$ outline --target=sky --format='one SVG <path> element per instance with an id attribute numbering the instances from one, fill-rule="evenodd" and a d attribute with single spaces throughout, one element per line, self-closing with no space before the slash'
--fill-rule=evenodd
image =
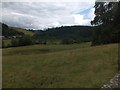
<path id="1" fill-rule="evenodd" d="M 50 0 L 43 0 L 45 1 L 39 0 L 36 2 L 32 0 L 28 0 L 25 2 L 25 0 L 24 1 L 24 2 L 4 2 L 0 3 L 0 6 L 2 3 L 2 17 L 0 17 L 0 20 L 2 20 L 2 22 L 11 26 L 19 27 L 23 28 L 32 29 L 42 29 L 54 27 L 66 26 L 81 25 L 90 25 L 90 21 L 94 19 L 94 4 L 95 4 L 94 0 L 89 0 L 85 2 L 86 1 L 80 0 L 82 1 L 74 0 L 56 0 L 58 1 L 53 0 L 51 3 Z"/>

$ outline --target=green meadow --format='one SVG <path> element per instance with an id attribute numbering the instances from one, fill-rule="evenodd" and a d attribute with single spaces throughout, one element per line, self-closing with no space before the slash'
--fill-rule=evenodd
<path id="1" fill-rule="evenodd" d="M 118 70 L 118 44 L 111 44 L 98 46 L 94 46 L 92 47 L 90 42 L 86 42 L 88 43 L 75 44 L 67 45 L 35 45 L 19 47 L 7 48 L 2 49 L 3 53 L 2 65 L 3 71 L 2 77 L 3 83 L 2 81 L 3 88 L 100 88 L 102 85 L 107 83 L 115 75 Z"/>

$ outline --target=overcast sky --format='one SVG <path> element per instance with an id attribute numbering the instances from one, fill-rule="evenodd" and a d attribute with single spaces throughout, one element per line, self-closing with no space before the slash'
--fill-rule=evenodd
<path id="1" fill-rule="evenodd" d="M 94 0 L 91 2 L 73 2 L 75 1 L 71 2 L 72 0 L 69 2 L 60 2 L 60 0 L 56 2 L 48 2 L 50 1 L 44 2 L 31 2 L 30 1 L 28 2 L 2 2 L 2 22 L 7 24 L 11 26 L 14 26 L 23 28 L 38 29 L 42 29 L 50 27 L 68 26 L 75 25 L 90 25 L 90 21 L 94 19 L 94 6 L 95 2 L 93 2 Z M 88 0 L 90 1 L 92 0 Z"/>

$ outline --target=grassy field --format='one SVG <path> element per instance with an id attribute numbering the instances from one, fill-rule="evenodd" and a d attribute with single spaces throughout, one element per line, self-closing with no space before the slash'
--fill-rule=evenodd
<path id="1" fill-rule="evenodd" d="M 116 74 L 118 66 L 117 62 L 118 58 L 118 48 L 117 44 L 113 44 L 98 46 L 91 47 L 89 43 L 81 43 L 83 44 L 63 45 L 37 45 L 20 47 L 3 49 L 3 63 L 2 61 L 3 67 L 3 88 L 69 88 L 99 88 L 104 84 L 106 83 Z"/>

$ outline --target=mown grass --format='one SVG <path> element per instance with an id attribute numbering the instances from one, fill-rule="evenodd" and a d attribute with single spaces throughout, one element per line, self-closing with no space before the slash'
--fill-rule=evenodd
<path id="1" fill-rule="evenodd" d="M 21 47 L 3 49 L 3 88 L 54 88 L 99 88 L 104 84 L 106 83 L 116 74 L 118 66 L 117 59 L 118 61 L 118 48 L 117 44 L 104 45 L 100 46 L 90 47 L 90 43 L 84 43 L 86 44 L 60 45 L 37 45 Z"/>

